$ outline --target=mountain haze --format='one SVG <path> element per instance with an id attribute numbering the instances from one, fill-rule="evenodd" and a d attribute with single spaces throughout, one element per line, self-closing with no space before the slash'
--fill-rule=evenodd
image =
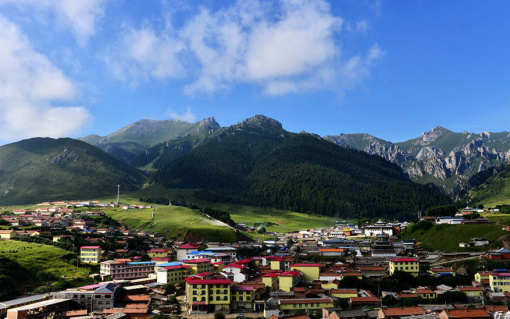
<path id="1" fill-rule="evenodd" d="M 0 147 L 0 205 L 31 203 L 42 201 L 64 199 L 87 199 L 108 196 L 114 199 L 117 192 L 117 184 L 121 185 L 121 191 L 135 190 L 142 186 L 147 177 L 138 170 L 116 159 L 100 149 L 81 141 L 68 138 L 53 139 L 49 138 L 34 138 L 6 145 Z"/>
<path id="2" fill-rule="evenodd" d="M 342 134 L 334 136 L 325 136 L 325 138 L 339 145 L 356 149 L 372 154 L 380 156 L 400 166 L 409 175 L 412 180 L 423 184 L 432 183 L 440 187 L 444 192 L 452 197 L 459 197 L 473 186 L 470 182 L 471 177 L 490 168 L 501 165 L 510 159 L 510 132 L 495 133 L 485 132 L 477 134 L 468 132 L 456 133 L 439 126 L 423 133 L 420 137 L 399 143 L 394 143 L 380 139 L 367 134 Z"/>

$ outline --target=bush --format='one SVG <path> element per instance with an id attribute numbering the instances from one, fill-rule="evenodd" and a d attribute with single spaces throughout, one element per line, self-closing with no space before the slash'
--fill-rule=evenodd
<path id="1" fill-rule="evenodd" d="M 219 312 L 215 312 L 214 315 L 214 319 L 224 319 L 226 318 L 224 313 Z"/>

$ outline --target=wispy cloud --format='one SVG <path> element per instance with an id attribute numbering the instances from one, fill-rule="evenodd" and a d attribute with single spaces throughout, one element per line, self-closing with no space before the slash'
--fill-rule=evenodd
<path id="1" fill-rule="evenodd" d="M 354 23 L 350 30 L 343 30 L 344 19 L 333 14 L 328 3 L 322 0 L 284 0 L 276 4 L 256 1 L 239 1 L 228 7 L 214 11 L 203 7 L 188 15 L 178 29 L 172 25 L 170 12 L 163 12 L 166 22 L 162 28 L 146 22 L 140 27 L 128 26 L 116 45 L 112 46 L 102 55 L 114 76 L 132 84 L 153 79 L 163 80 L 179 78 L 189 81 L 182 90 L 188 95 L 211 94 L 221 90 L 228 90 L 236 85 L 246 83 L 258 86 L 268 95 L 280 95 L 320 89 L 343 90 L 351 88 L 358 82 L 369 75 L 369 70 L 375 59 L 370 50 L 348 57 L 342 50 L 341 39 L 344 31 L 352 34 L 364 32 L 368 26 L 368 22 L 364 20 Z"/>
<path id="2" fill-rule="evenodd" d="M 174 111 L 170 110 L 168 110 L 167 115 L 172 119 L 180 120 L 183 121 L 191 123 L 195 122 L 196 118 L 196 117 L 192 112 L 192 111 L 190 107 L 187 107 L 186 113 L 182 114 L 180 114 Z"/>
<path id="3" fill-rule="evenodd" d="M 55 106 L 55 102 L 72 101 L 77 96 L 77 89 L 71 80 L 67 78 L 63 72 L 52 64 L 45 56 L 35 51 L 17 25 L 8 20 L 0 15 L 0 140 L 7 141 L 36 136 L 43 136 L 56 137 L 67 136 L 79 130 L 91 117 L 88 111 L 83 106 Z"/>
<path id="4" fill-rule="evenodd" d="M 9 5 L 24 6 L 38 9 L 37 14 L 48 13 L 47 19 L 55 19 L 56 25 L 62 29 L 69 29 L 76 39 L 78 43 L 82 46 L 86 45 L 90 37 L 95 34 L 98 20 L 102 18 L 104 14 L 104 10 L 105 0 L 0 0 L 0 5 Z"/>

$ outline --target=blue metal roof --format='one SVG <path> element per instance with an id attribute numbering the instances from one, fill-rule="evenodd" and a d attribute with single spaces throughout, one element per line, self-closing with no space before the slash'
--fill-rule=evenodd
<path id="1" fill-rule="evenodd" d="M 149 261 L 148 261 L 146 262 L 128 262 L 125 264 L 130 265 L 141 265 L 145 264 L 149 265 L 150 264 L 154 265 L 157 263 Z"/>
<path id="2" fill-rule="evenodd" d="M 183 264 L 180 262 L 169 262 L 167 263 L 163 263 L 156 265 L 159 267 L 168 267 L 179 266 Z"/>
<path id="3" fill-rule="evenodd" d="M 210 251 L 191 251 L 193 252 L 189 252 L 188 255 L 194 255 L 209 254 L 214 254 L 214 252 Z"/>

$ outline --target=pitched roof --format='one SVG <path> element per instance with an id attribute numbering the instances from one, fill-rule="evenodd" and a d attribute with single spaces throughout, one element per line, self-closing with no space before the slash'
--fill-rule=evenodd
<path id="1" fill-rule="evenodd" d="M 455 309 L 456 310 L 445 310 L 448 315 L 449 318 L 490 318 L 490 316 L 486 310 L 482 309 L 463 309 L 459 310 Z"/>
<path id="2" fill-rule="evenodd" d="M 192 279 L 187 281 L 188 284 L 228 284 L 232 283 L 230 279 L 208 279 L 204 280 L 198 279 Z"/>
<path id="3" fill-rule="evenodd" d="M 422 307 L 399 307 L 397 308 L 381 308 L 382 312 L 387 316 L 402 316 L 419 315 L 423 315 L 424 311 Z"/>
<path id="4" fill-rule="evenodd" d="M 199 245 L 198 244 L 190 243 L 185 243 L 187 244 L 183 244 L 178 247 L 178 249 L 195 249 L 199 247 Z"/>
<path id="5" fill-rule="evenodd" d="M 418 260 L 413 258 L 397 258 L 389 260 L 389 262 L 418 262 Z"/>
<path id="6" fill-rule="evenodd" d="M 279 302 L 281 304 L 302 304 L 321 303 L 332 303 L 332 299 L 330 298 L 306 298 L 304 299 L 280 299 Z"/>
<path id="7" fill-rule="evenodd" d="M 320 267 L 320 264 L 316 263 L 299 263 L 295 264 L 291 264 L 290 267 Z"/>

